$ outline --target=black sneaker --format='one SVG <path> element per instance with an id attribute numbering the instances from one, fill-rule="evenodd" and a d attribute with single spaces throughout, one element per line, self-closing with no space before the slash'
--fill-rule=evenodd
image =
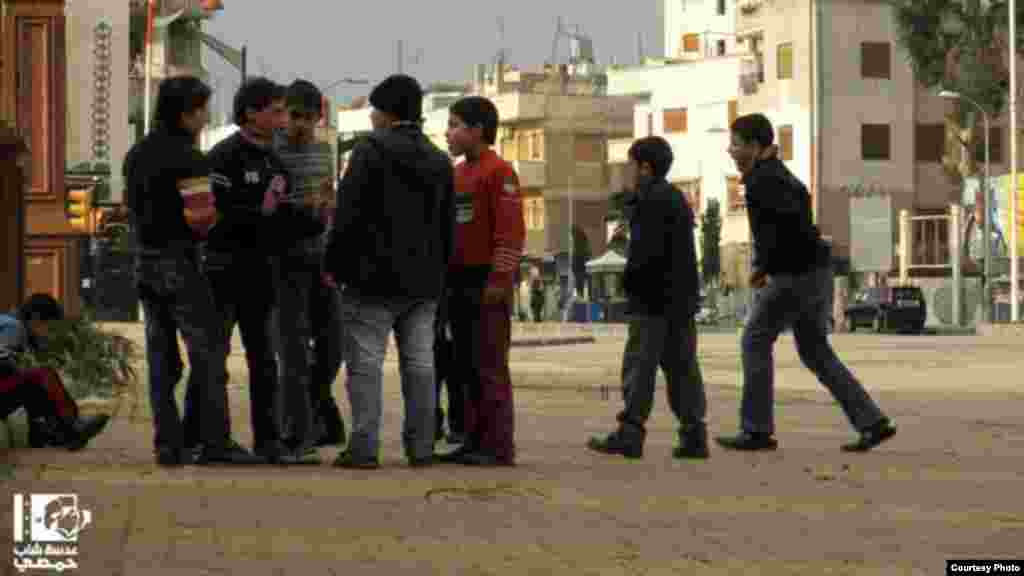
<path id="1" fill-rule="evenodd" d="M 236 465 L 255 465 L 266 464 L 267 460 L 261 456 L 252 453 L 247 450 L 234 441 L 229 441 L 225 447 L 218 449 L 212 449 L 209 447 L 204 447 L 196 461 L 196 464 L 203 465 L 213 465 L 217 464 Z"/>
<path id="2" fill-rule="evenodd" d="M 280 454 L 279 463 L 285 465 L 320 465 L 322 461 L 318 452 L 315 447 L 309 446 L 305 447 L 301 447 L 286 451 Z"/>
<path id="3" fill-rule="evenodd" d="M 687 429 L 685 428 L 679 430 L 679 443 L 673 450 L 673 457 L 679 459 L 707 459 L 709 455 L 706 426 L 704 424 L 700 424 Z"/>
<path id="4" fill-rule="evenodd" d="M 96 436 L 104 429 L 110 420 L 110 416 L 106 414 L 102 414 L 94 416 L 81 418 L 73 425 L 73 436 L 66 445 L 66 448 L 71 451 L 81 450 Z"/>
<path id="5" fill-rule="evenodd" d="M 729 450 L 746 451 L 772 451 L 777 449 L 779 443 L 770 435 L 753 433 L 744 431 L 735 436 L 716 438 L 716 442 L 722 447 Z"/>
<path id="6" fill-rule="evenodd" d="M 450 452 L 435 455 L 436 462 L 448 464 L 455 463 L 460 463 L 465 456 L 473 451 L 471 447 L 466 444 L 462 444 L 460 447 Z"/>
<path id="7" fill-rule="evenodd" d="M 889 419 L 884 418 L 874 425 L 861 431 L 859 439 L 856 442 L 843 445 L 840 449 L 845 452 L 867 452 L 894 436 L 896 432 L 896 427 Z"/>
<path id="8" fill-rule="evenodd" d="M 262 458 L 269 464 L 281 464 L 282 455 L 289 451 L 283 442 L 277 442 L 265 443 L 254 445 L 252 453 Z"/>
<path id="9" fill-rule="evenodd" d="M 461 445 L 465 444 L 466 438 L 465 434 L 457 432 L 453 432 L 449 431 L 445 437 L 446 443 L 450 445 Z"/>
<path id="10" fill-rule="evenodd" d="M 361 469 L 365 470 L 376 469 L 381 467 L 377 458 L 367 459 L 355 458 L 349 450 L 345 450 L 339 454 L 333 463 L 334 467 L 349 469 Z"/>
<path id="11" fill-rule="evenodd" d="M 587 444 L 587 448 L 593 451 L 604 454 L 613 455 L 621 455 L 627 458 L 634 459 L 638 459 L 643 457 L 643 440 L 633 439 L 627 439 L 623 433 L 619 430 L 604 437 L 592 437 Z"/>
<path id="12" fill-rule="evenodd" d="M 183 448 L 159 447 L 156 452 L 156 464 L 162 467 L 179 467 L 191 464 L 193 460 L 191 451 Z"/>
<path id="13" fill-rule="evenodd" d="M 408 462 L 410 467 L 415 468 L 420 468 L 429 467 L 439 462 L 438 458 L 436 454 L 431 454 L 427 456 L 415 458 L 410 458 Z"/>
<path id="14" fill-rule="evenodd" d="M 499 458 L 492 454 L 475 451 L 471 451 L 464 454 L 458 461 L 458 463 L 466 466 L 489 467 L 510 467 L 515 465 L 513 460 L 507 460 Z"/>
<path id="15" fill-rule="evenodd" d="M 319 417 L 323 427 L 323 433 L 318 439 L 315 445 L 318 447 L 329 446 L 340 446 L 345 444 L 347 438 L 345 426 L 339 410 L 336 404 L 333 400 L 323 402 L 319 409 Z"/>

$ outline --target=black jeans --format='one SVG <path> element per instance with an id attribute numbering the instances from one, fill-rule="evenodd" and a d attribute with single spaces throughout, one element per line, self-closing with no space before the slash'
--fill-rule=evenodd
<path id="1" fill-rule="evenodd" d="M 222 376 L 227 353 L 223 324 L 219 321 L 210 284 L 201 273 L 197 257 L 190 254 L 143 253 L 136 262 L 136 279 L 145 316 L 145 335 L 150 401 L 154 419 L 156 448 L 179 449 L 187 444 L 174 393 L 183 370 L 177 342 L 177 332 L 181 333 L 185 342 L 190 368 L 186 397 L 185 426 L 194 437 L 190 442 L 200 442 L 214 449 L 226 447 L 230 438 L 227 393 Z"/>
<path id="2" fill-rule="evenodd" d="M 262 447 L 279 440 L 280 435 L 275 414 L 277 399 L 277 364 L 272 349 L 270 333 L 270 317 L 274 302 L 274 288 L 271 262 L 268 257 L 207 252 L 206 269 L 209 276 L 223 329 L 224 348 L 230 350 L 231 336 L 237 323 L 248 364 L 251 420 L 254 447 Z M 219 378 L 225 388 L 229 379 L 226 360 L 219 366 Z"/>

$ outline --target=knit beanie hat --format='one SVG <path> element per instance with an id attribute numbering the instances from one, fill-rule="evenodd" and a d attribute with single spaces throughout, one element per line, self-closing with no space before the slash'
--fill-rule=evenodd
<path id="1" fill-rule="evenodd" d="M 401 121 L 417 122 L 422 118 L 422 107 L 423 91 L 416 79 L 406 75 L 392 75 L 384 80 L 373 89 L 369 96 L 369 103 L 379 111 L 393 114 Z"/>

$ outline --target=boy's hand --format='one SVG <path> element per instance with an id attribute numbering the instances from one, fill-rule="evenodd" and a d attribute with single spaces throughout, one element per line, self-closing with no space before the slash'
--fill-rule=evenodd
<path id="1" fill-rule="evenodd" d="M 276 175 L 271 181 L 264 195 L 263 202 L 261 206 L 261 213 L 264 215 L 270 215 L 274 213 L 278 207 L 285 192 L 286 182 L 284 178 L 280 175 Z"/>
<path id="2" fill-rule="evenodd" d="M 760 271 L 756 271 L 751 274 L 750 281 L 751 286 L 758 289 L 762 288 L 768 285 L 771 281 L 770 277 L 767 273 Z"/>

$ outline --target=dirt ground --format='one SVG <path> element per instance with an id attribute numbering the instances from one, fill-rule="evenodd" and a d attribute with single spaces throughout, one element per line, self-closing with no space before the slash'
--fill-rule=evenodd
<path id="1" fill-rule="evenodd" d="M 426 574 L 597 574 L 929 575 L 945 573 L 945 559 L 1024 556 L 1024 386 L 1020 340 L 1006 337 L 837 335 L 835 346 L 901 429 L 894 439 L 871 454 L 845 455 L 837 447 L 853 435 L 841 412 L 799 363 L 787 336 L 778 343 L 777 423 L 780 451 L 766 454 L 736 454 L 714 449 L 708 462 L 679 462 L 670 457 L 675 426 L 659 391 L 644 460 L 636 462 L 590 454 L 582 447 L 589 435 L 607 432 L 620 405 L 618 375 L 623 341 L 609 337 L 590 345 L 514 349 L 519 465 L 515 469 L 406 468 L 401 457 L 399 384 L 392 359 L 388 364 L 381 470 L 344 472 L 330 467 L 157 469 L 151 457 L 151 423 L 141 382 L 142 403 L 124 399 L 111 428 L 84 452 L 16 451 L 1 457 L 15 465 L 14 477 L 2 481 L 5 492 L 76 493 L 94 520 L 80 535 L 77 573 L 88 576 Z M 701 343 L 712 433 L 732 433 L 737 427 L 739 364 L 736 334 L 705 335 Z M 243 358 L 235 355 L 231 395 L 236 435 L 245 443 L 249 437 Z M 11 526 L 11 505 L 0 506 L 0 526 Z M 338 399 L 345 399 L 343 376 L 336 384 Z M 10 560 L 4 560 L 4 574 L 16 574 Z M 322 451 L 328 463 L 337 450 Z"/>

